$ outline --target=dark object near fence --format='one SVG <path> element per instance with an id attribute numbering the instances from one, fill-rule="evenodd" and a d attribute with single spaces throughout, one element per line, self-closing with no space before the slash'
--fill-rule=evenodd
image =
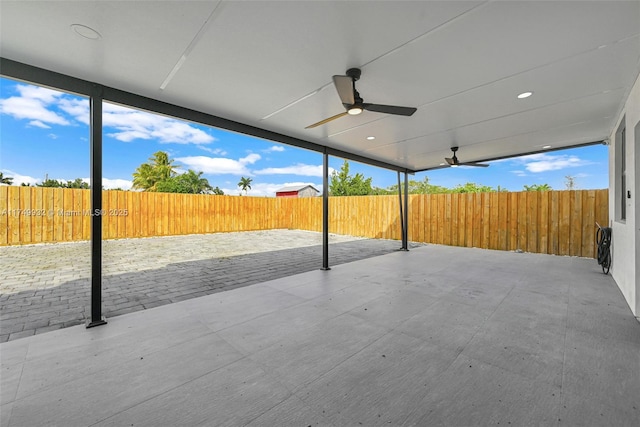
<path id="1" fill-rule="evenodd" d="M 596 222 L 598 229 L 596 233 L 597 257 L 598 264 L 602 266 L 603 273 L 608 274 L 611 264 L 611 254 L 610 250 L 611 240 L 611 227 L 602 227 Z"/>

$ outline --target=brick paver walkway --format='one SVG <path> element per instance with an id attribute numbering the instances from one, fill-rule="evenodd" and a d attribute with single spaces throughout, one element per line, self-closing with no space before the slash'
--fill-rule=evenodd
<path id="1" fill-rule="evenodd" d="M 320 268 L 322 263 L 321 233 L 296 230 L 271 230 L 265 231 L 179 236 L 104 241 L 103 246 L 103 313 L 107 318 L 200 296 L 283 277 Z M 90 249 L 89 242 L 0 247 L 0 342 L 6 341 L 83 323 L 90 313 Z M 330 235 L 330 266 L 389 253 L 399 248 L 400 241 L 355 238 L 350 236 Z"/>

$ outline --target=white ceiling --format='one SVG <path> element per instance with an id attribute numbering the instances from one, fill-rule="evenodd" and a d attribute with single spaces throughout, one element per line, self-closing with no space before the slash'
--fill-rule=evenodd
<path id="1" fill-rule="evenodd" d="M 0 6 L 0 53 L 3 57 L 302 139 L 414 170 L 438 167 L 453 146 L 460 146 L 460 161 L 476 161 L 542 150 L 548 144 L 554 149 L 606 139 L 640 70 L 640 1 L 509 1 L 505 2 L 417 1 L 67 1 L 1 1 Z M 363 76 L 356 85 L 365 102 L 418 107 L 412 118 L 365 112 L 359 116 L 347 116 L 311 130 L 304 127 L 345 110 L 331 82 L 334 74 L 343 74 L 350 67 L 361 67 Z M 83 24 L 96 30 L 103 36 L 97 40 L 84 39 L 71 30 L 71 24 Z M 521 101 L 515 97 L 526 90 L 535 94 Z"/>

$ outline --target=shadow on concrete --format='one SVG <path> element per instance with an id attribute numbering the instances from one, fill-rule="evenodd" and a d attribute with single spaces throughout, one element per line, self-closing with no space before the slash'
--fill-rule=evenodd
<path id="1" fill-rule="evenodd" d="M 174 263 L 159 269 L 130 272 L 123 274 L 103 276 L 103 313 L 107 318 L 263 282 L 318 269 L 322 266 L 322 245 L 316 245 L 291 249 Z M 7 341 L 83 323 L 90 315 L 90 279 L 84 278 L 67 282 L 54 287 L 3 295 L 0 300 L 0 342 Z M 330 244 L 328 265 L 337 265 L 391 253 L 399 249 L 401 242 L 392 240 L 364 239 Z M 421 244 L 411 244 L 415 247 Z"/>

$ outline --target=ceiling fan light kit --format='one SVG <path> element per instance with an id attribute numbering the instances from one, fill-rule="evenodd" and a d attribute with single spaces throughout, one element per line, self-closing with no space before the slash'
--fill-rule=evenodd
<path id="1" fill-rule="evenodd" d="M 351 68 L 346 71 L 346 75 L 333 75 L 333 82 L 344 107 L 347 113 L 341 113 L 313 124 L 306 127 L 306 129 L 314 128 L 344 116 L 345 114 L 352 115 L 360 115 L 364 110 L 394 115 L 409 116 L 414 114 L 417 108 L 367 103 L 364 102 L 356 88 L 355 84 L 360 78 L 361 74 L 361 70 L 357 68 Z"/>

